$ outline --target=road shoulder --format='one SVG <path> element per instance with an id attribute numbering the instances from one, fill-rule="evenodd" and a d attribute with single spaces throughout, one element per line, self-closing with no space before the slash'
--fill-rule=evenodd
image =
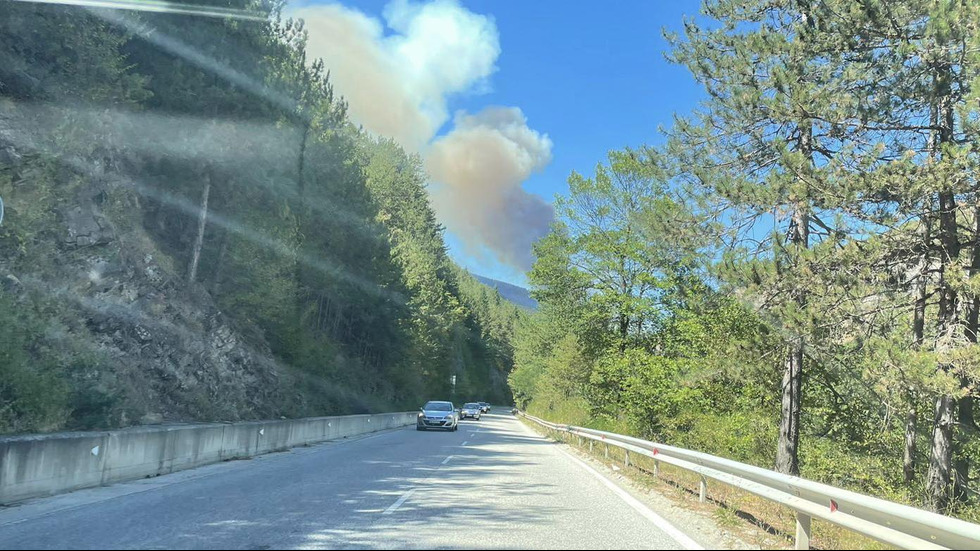
<path id="1" fill-rule="evenodd" d="M 561 442 L 552 440 L 562 451 L 592 468 L 613 484 L 641 503 L 702 546 L 707 549 L 761 549 L 760 545 L 749 543 L 735 533 L 734 529 L 720 526 L 712 514 L 706 511 L 696 510 L 676 502 L 674 497 L 670 496 L 659 490 L 656 484 L 642 484 L 623 473 L 621 468 L 608 460 L 604 461 L 582 450 Z M 531 434 L 547 438 L 534 427 L 520 420 L 521 425 Z"/>

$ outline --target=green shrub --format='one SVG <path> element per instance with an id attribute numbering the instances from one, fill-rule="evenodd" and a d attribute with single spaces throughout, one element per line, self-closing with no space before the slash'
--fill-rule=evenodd
<path id="1" fill-rule="evenodd" d="M 42 352 L 47 348 L 45 341 L 45 325 L 33 315 L 37 313 L 28 302 L 16 302 L 0 290 L 0 432 L 20 432 L 52 430 L 61 427 L 70 412 L 68 386 L 61 377 L 62 371 L 55 360 Z"/>

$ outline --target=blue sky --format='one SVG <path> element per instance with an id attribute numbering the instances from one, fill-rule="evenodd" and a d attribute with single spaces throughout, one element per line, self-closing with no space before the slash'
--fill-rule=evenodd
<path id="1" fill-rule="evenodd" d="M 492 18 L 499 36 L 499 53 L 495 61 L 496 70 L 471 89 L 446 94 L 446 108 L 450 114 L 462 110 L 473 114 L 489 106 L 518 106 L 526 118 L 527 126 L 551 139 L 551 162 L 525 180 L 524 189 L 551 202 L 555 195 L 566 192 L 566 179 L 572 170 L 590 174 L 608 150 L 662 141 L 657 128 L 670 123 L 674 113 L 687 113 L 704 97 L 686 68 L 668 63 L 662 55 L 667 48 L 661 29 L 681 30 L 683 17 L 697 14 L 699 1 L 657 2 L 617 2 L 519 1 L 463 0 L 458 3 L 466 10 Z M 521 270 L 488 254 L 475 253 L 451 230 L 446 236 L 453 258 L 472 272 L 521 285 L 528 283 Z M 387 0 L 345 0 L 342 5 L 383 22 Z M 438 127 L 437 138 L 453 131 L 451 118 Z M 386 35 L 395 31 L 385 28 Z"/>

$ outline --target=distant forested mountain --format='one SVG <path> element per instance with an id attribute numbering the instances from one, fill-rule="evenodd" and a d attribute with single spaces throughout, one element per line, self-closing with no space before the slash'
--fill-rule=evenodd
<path id="1" fill-rule="evenodd" d="M 527 309 L 534 310 L 538 309 L 538 303 L 531 297 L 528 289 L 508 283 L 478 275 L 472 274 L 474 278 L 485 285 L 497 290 L 503 298 L 517 305 Z"/>

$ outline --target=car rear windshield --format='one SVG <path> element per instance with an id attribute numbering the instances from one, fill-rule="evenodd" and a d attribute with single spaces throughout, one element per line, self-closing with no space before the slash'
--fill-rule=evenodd
<path id="1" fill-rule="evenodd" d="M 480 404 L 470 403 L 469 403 L 464 406 L 465 409 L 474 409 L 480 406 L 478 405 Z"/>
<path id="2" fill-rule="evenodd" d="M 423 409 L 433 411 L 452 411 L 452 404 L 445 402 L 430 402 L 425 405 Z"/>

